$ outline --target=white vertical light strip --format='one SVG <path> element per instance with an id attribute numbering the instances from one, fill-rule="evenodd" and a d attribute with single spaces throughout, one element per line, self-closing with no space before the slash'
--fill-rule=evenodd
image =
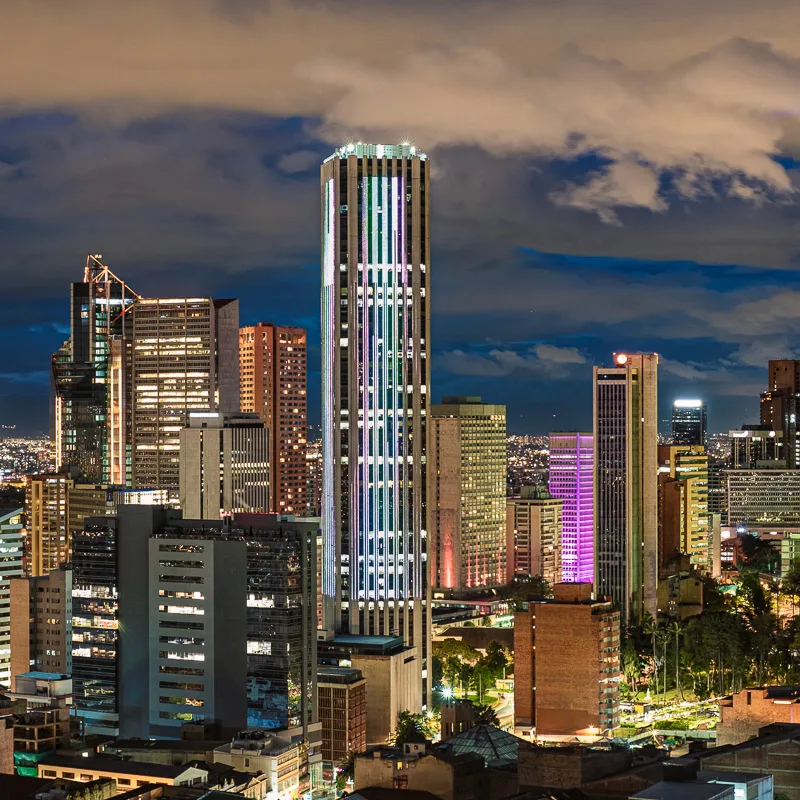
<path id="1" fill-rule="evenodd" d="M 334 179 L 330 178 L 325 185 L 325 197 L 323 243 L 324 252 L 323 275 L 322 331 L 323 339 L 323 358 L 324 362 L 322 374 L 323 390 L 323 463 L 328 467 L 323 471 L 322 524 L 325 556 L 323 564 L 323 593 L 330 598 L 336 595 L 337 549 L 335 539 L 337 527 L 336 510 L 334 498 L 335 456 L 334 437 L 338 434 L 334 419 L 334 385 L 335 339 L 337 334 L 335 285 L 336 263 L 335 194 Z"/>

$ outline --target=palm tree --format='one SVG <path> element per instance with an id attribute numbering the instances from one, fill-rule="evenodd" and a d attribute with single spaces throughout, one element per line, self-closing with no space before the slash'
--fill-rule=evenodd
<path id="1" fill-rule="evenodd" d="M 680 650 L 679 643 L 680 637 L 684 635 L 684 626 L 682 622 L 676 619 L 671 624 L 669 628 L 674 637 L 675 647 L 675 673 L 676 689 L 682 701 L 684 697 L 680 681 L 679 672 Z"/>

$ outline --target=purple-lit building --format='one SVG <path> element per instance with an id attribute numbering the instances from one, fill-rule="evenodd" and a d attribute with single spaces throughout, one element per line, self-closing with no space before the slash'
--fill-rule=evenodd
<path id="1" fill-rule="evenodd" d="M 549 434 L 549 491 L 553 497 L 563 500 L 561 551 L 561 581 L 566 582 L 594 582 L 593 503 L 593 437 L 592 433 L 570 432 Z"/>

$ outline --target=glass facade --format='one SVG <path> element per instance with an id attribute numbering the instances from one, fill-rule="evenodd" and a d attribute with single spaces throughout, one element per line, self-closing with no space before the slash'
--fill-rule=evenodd
<path id="1" fill-rule="evenodd" d="M 676 445 L 700 445 L 705 446 L 707 434 L 707 404 L 701 400 L 685 399 L 678 399 L 673 402 L 672 421 L 672 443 Z"/>
<path id="2" fill-rule="evenodd" d="M 71 284 L 71 336 L 52 357 L 53 385 L 55 397 L 55 424 L 56 466 L 76 466 L 90 482 L 125 484 L 130 476 L 130 452 L 128 440 L 128 419 L 125 413 L 124 382 L 122 365 L 130 332 L 126 312 L 139 296 L 94 256 L 88 256 L 84 281 Z"/>
<path id="3" fill-rule="evenodd" d="M 429 168 L 427 157 L 409 145 L 348 145 L 336 151 L 322 166 L 322 286 L 323 486 L 322 511 L 326 558 L 323 585 L 329 617 L 334 629 L 364 634 L 398 633 L 426 654 L 428 624 L 426 618 L 427 571 L 426 424 L 429 384 L 428 237 L 428 196 Z"/>
<path id="4" fill-rule="evenodd" d="M 74 706 L 78 715 L 83 718 L 86 733 L 98 733 L 116 735 L 118 727 L 117 688 L 117 660 L 118 618 L 116 518 L 101 522 L 87 521 L 82 530 L 73 536 L 73 574 L 72 605 L 73 611 L 73 649 L 72 653 Z"/>

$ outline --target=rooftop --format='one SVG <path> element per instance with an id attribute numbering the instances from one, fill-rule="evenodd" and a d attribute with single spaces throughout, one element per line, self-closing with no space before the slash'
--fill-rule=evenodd
<path id="1" fill-rule="evenodd" d="M 98 757 L 92 758 L 86 758 L 79 756 L 72 757 L 57 755 L 50 755 L 38 763 L 47 766 L 78 769 L 82 768 L 86 771 L 118 773 L 157 778 L 172 779 L 176 778 L 196 764 L 172 765 L 156 764 L 119 759 Z M 204 769 L 201 765 L 197 769 Z"/>
<path id="2" fill-rule="evenodd" d="M 525 741 L 492 725 L 478 725 L 446 740 L 438 749 L 447 750 L 455 754 L 476 754 L 482 756 L 487 764 L 494 761 L 517 761 L 519 745 Z"/>
<path id="3" fill-rule="evenodd" d="M 660 782 L 632 796 L 631 800 L 734 800 L 734 788 L 730 785 L 697 783 L 679 781 L 677 782 Z"/>
<path id="4" fill-rule="evenodd" d="M 427 158 L 426 154 L 420 151 L 413 145 L 407 142 L 396 144 L 372 144 L 360 142 L 351 142 L 336 149 L 325 161 L 335 158 L 346 158 L 350 156 L 361 158 L 419 158 L 423 160 Z"/>

